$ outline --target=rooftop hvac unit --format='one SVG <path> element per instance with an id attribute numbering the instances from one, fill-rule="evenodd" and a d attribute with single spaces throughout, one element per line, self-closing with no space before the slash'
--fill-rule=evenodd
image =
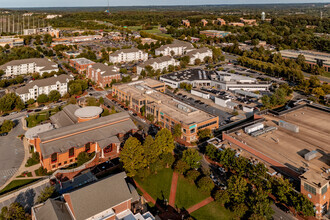
<path id="1" fill-rule="evenodd" d="M 256 131 L 264 128 L 264 127 L 263 123 L 256 123 L 258 124 L 254 124 L 250 126 L 244 128 L 244 131 L 249 134 Z"/>
<path id="2" fill-rule="evenodd" d="M 305 159 L 309 161 L 313 159 L 317 156 L 317 152 L 318 151 L 315 150 L 311 151 L 305 154 L 304 157 Z"/>
<path id="3" fill-rule="evenodd" d="M 279 126 L 283 128 L 294 132 L 297 133 L 299 132 L 299 126 L 297 126 L 293 124 L 286 122 L 282 120 L 279 121 Z"/>

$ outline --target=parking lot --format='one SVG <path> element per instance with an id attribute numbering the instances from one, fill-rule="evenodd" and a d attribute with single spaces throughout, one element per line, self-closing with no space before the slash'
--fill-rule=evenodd
<path id="1" fill-rule="evenodd" d="M 20 166 L 24 158 L 24 148 L 23 143 L 17 136 L 25 133 L 25 130 L 23 130 L 21 121 L 18 119 L 14 121 L 17 123 L 17 124 L 7 136 L 0 136 L 0 186 L 1 186 L 10 178 L 14 175 Z"/>

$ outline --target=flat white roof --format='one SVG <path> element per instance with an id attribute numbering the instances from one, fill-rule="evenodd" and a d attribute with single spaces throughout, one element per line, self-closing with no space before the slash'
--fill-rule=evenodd
<path id="1" fill-rule="evenodd" d="M 75 114 L 76 117 L 81 118 L 90 118 L 95 117 L 101 114 L 103 110 L 102 108 L 94 106 L 86 106 L 88 107 L 81 108 L 76 110 L 74 114 Z"/>

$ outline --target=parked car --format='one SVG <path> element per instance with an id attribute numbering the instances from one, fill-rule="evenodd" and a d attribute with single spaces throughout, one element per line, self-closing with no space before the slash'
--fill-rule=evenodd
<path id="1" fill-rule="evenodd" d="M 2 133 L 0 133 L 0 136 L 7 136 L 9 134 L 6 132 Z"/>
<path id="2" fill-rule="evenodd" d="M 1 116 L 4 117 L 10 115 L 7 113 L 5 113 Z"/>
<path id="3" fill-rule="evenodd" d="M 13 115 L 18 113 L 16 110 L 15 112 L 12 112 L 8 115 Z"/>

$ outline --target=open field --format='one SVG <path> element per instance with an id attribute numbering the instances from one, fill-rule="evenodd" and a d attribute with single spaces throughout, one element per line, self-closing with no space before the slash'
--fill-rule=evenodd
<path id="1" fill-rule="evenodd" d="M 234 133 L 230 134 L 230 135 L 241 141 L 246 142 L 247 145 L 259 151 L 269 157 L 297 171 L 302 168 L 314 169 L 317 172 L 322 172 L 323 168 L 329 168 L 330 160 L 329 156 L 330 148 L 330 126 L 329 113 L 309 107 L 305 107 L 278 117 L 276 117 L 269 115 L 265 115 L 266 121 L 263 123 L 268 126 L 274 126 L 279 129 L 256 137 L 253 137 L 241 131 L 241 136 Z M 299 133 L 292 132 L 281 127 L 278 127 L 277 123 L 280 119 L 300 127 L 299 128 Z M 304 159 L 305 154 L 316 149 L 318 153 L 317 157 L 309 161 Z"/>
<path id="2" fill-rule="evenodd" d="M 208 220 L 213 219 L 230 220 L 235 218 L 234 214 L 216 202 L 213 202 L 209 204 L 203 207 L 202 207 L 194 212 L 191 213 L 191 215 L 194 219 L 199 220 Z"/>
<path id="3" fill-rule="evenodd" d="M 134 31 L 141 31 L 139 30 L 149 33 L 154 34 L 165 37 L 171 37 L 171 35 L 169 34 L 163 34 L 158 28 L 158 26 L 153 26 L 153 29 L 149 30 L 141 30 L 142 28 L 142 26 L 128 26 L 127 28 Z"/>
<path id="4" fill-rule="evenodd" d="M 142 181 L 142 180 L 138 178 L 134 178 L 143 189 L 146 190 L 151 197 L 156 200 L 158 199 L 162 200 L 166 199 L 168 200 L 169 199 L 171 184 L 173 172 L 172 169 L 167 168 L 160 171 L 155 175 L 153 174 L 147 177 L 146 179 Z"/>

